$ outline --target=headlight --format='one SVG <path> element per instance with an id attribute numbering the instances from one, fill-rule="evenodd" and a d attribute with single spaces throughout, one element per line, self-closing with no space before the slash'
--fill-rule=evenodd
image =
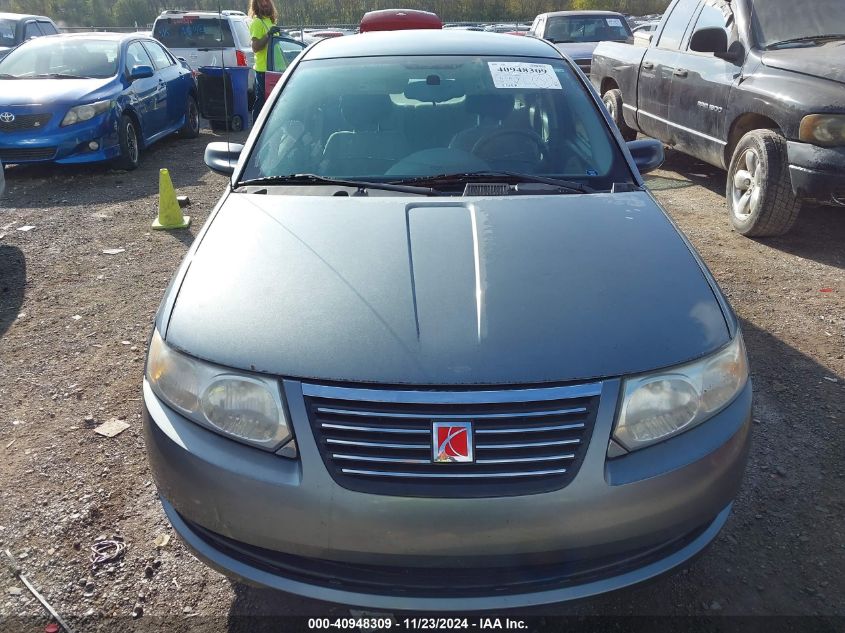
<path id="1" fill-rule="evenodd" d="M 741 334 L 737 333 L 733 341 L 715 354 L 701 360 L 657 373 L 629 378 L 624 381 L 623 399 L 614 433 L 614 439 L 628 450 L 635 450 L 655 443 L 687 430 L 708 419 L 731 402 L 747 383 L 748 369 L 746 354 Z"/>
<path id="2" fill-rule="evenodd" d="M 266 449 L 275 450 L 292 437 L 277 381 L 263 376 L 243 373 L 206 363 L 177 352 L 166 345 L 156 329 L 151 340 L 146 369 L 147 378 L 153 390 L 169 406 L 196 422 L 233 438 Z"/>
<path id="3" fill-rule="evenodd" d="M 68 126 L 80 122 L 87 121 L 100 114 L 107 111 L 112 107 L 112 100 L 104 100 L 98 102 L 72 107 L 65 116 L 60 126 Z"/>
<path id="4" fill-rule="evenodd" d="M 799 132 L 799 139 L 802 141 L 825 146 L 845 146 L 845 115 L 841 114 L 835 114 L 827 115 L 817 114 L 805 116 L 801 122 Z"/>

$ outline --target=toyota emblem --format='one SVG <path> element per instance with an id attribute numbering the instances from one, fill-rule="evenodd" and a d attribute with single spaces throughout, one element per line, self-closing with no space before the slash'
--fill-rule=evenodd
<path id="1" fill-rule="evenodd" d="M 14 121 L 16 117 L 13 113 L 9 112 L 2 112 L 0 115 L 0 122 L 5 123 L 10 123 Z"/>

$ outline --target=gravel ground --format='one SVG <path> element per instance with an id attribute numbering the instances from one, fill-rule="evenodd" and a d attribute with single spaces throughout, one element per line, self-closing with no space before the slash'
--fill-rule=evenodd
<path id="1" fill-rule="evenodd" d="M 144 154 L 141 169 L 128 174 L 99 167 L 10 167 L 0 218 L 0 549 L 10 549 L 25 573 L 60 613 L 82 631 L 129 629 L 226 631 L 257 630 L 242 615 L 348 615 L 346 608 L 238 585 L 206 568 L 187 552 L 164 518 L 147 466 L 140 426 L 140 385 L 145 345 L 156 308 L 171 275 L 224 188 L 225 179 L 208 171 L 202 163 L 202 149 L 214 136 L 206 131 L 196 140 L 167 139 Z M 731 231 L 724 209 L 724 174 L 684 156 L 670 154 L 666 166 L 650 180 L 657 196 L 703 256 L 741 317 L 750 356 L 756 393 L 752 451 L 747 475 L 730 521 L 709 551 L 686 571 L 639 588 L 576 604 L 545 608 L 530 613 L 593 615 L 845 615 L 845 296 L 845 210 L 809 208 L 793 234 L 774 240 L 751 241 Z M 0 566 L 0 630 L 43 631 L 48 620 L 27 590 Z M 192 198 L 190 230 L 157 233 L 149 228 L 157 210 L 158 167 L 169 167 L 178 192 Z M 119 560 L 92 568 L 89 548 L 96 540 L 120 538 L 127 546 Z M 114 418 L 127 422 L 128 430 L 110 439 L 94 434 L 93 427 Z"/>

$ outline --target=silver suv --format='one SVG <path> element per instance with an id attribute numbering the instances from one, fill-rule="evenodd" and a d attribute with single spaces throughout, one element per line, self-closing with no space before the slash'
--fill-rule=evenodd
<path id="1" fill-rule="evenodd" d="M 221 12 L 166 10 L 156 19 L 153 28 L 153 37 L 165 45 L 175 56 L 184 58 L 194 70 L 204 66 L 239 66 L 253 67 L 255 57 L 251 47 L 249 28 L 250 18 L 241 11 L 227 10 Z M 250 103 L 253 96 L 254 76 L 250 73 L 249 81 Z"/>

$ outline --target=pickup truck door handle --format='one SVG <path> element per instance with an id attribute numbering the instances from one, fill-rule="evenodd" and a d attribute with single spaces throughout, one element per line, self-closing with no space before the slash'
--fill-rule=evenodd
<path id="1" fill-rule="evenodd" d="M 684 69 L 674 69 L 673 75 L 675 76 L 684 78 L 688 76 L 688 71 Z"/>
<path id="2" fill-rule="evenodd" d="M 642 68 L 650 70 L 654 68 L 654 63 L 650 62 L 643 62 L 642 64 Z"/>

